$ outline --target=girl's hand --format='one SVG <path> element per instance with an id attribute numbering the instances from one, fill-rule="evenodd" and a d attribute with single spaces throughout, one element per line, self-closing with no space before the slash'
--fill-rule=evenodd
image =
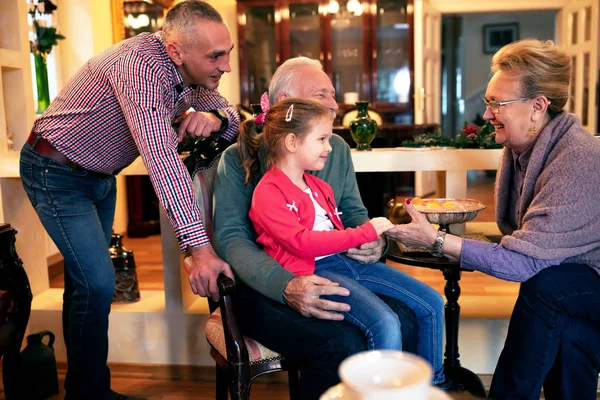
<path id="1" fill-rule="evenodd" d="M 386 218 L 382 217 L 379 217 L 371 219 L 370 223 L 372 224 L 375 229 L 377 233 L 377 235 L 380 235 L 385 232 L 389 230 L 394 228 L 395 226 L 393 223 Z"/>
<path id="2" fill-rule="evenodd" d="M 410 200 L 406 199 L 404 206 L 407 212 L 413 220 L 407 224 L 398 225 L 393 229 L 386 232 L 387 236 L 393 239 L 398 240 L 405 245 L 412 247 L 419 247 L 428 248 L 432 246 L 436 238 L 437 233 L 434 227 L 429 222 L 423 214 L 416 210 L 414 206 L 410 204 Z"/>

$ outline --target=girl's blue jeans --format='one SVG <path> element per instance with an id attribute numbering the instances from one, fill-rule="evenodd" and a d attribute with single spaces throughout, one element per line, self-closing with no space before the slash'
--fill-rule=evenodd
<path id="1" fill-rule="evenodd" d="M 418 335 L 417 354 L 426 359 L 433 367 L 434 375 L 432 383 L 436 384 L 444 381 L 442 353 L 443 345 L 443 319 L 444 301 L 440 294 L 427 285 L 392 267 L 380 262 L 369 264 L 362 264 L 339 253 L 316 261 L 315 274 L 338 283 L 350 291 L 350 296 L 324 296 L 329 300 L 350 304 L 352 310 L 344 314 L 346 319 L 361 329 L 367 338 L 367 345 L 369 350 L 389 349 L 402 350 L 400 324 L 397 316 L 375 293 L 382 294 L 400 300 L 415 312 L 418 326 Z"/>
<path id="2" fill-rule="evenodd" d="M 20 173 L 25 190 L 44 227 L 64 257 L 63 333 L 67 352 L 68 370 L 65 383 L 68 398 L 103 399 L 113 398 L 110 392 L 110 373 L 106 363 L 108 354 L 108 320 L 115 284 L 115 271 L 108 251 L 112 230 L 116 200 L 116 184 L 114 176 L 71 168 L 36 152 L 26 143 L 21 151 Z"/>

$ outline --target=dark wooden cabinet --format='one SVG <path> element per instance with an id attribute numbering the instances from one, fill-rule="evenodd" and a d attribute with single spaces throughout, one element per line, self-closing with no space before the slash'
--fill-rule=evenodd
<path id="1" fill-rule="evenodd" d="M 352 108 L 356 100 L 368 100 L 382 115 L 384 122 L 412 123 L 413 103 L 414 50 L 413 45 L 413 0 L 293 0 L 237 0 L 238 19 L 239 59 L 241 103 L 247 105 L 259 102 L 260 95 L 267 90 L 271 78 L 277 67 L 287 59 L 301 55 L 320 60 L 334 85 L 342 113 Z"/>

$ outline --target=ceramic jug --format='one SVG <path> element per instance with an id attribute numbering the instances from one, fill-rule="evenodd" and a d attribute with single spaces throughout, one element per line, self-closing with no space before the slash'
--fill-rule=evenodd
<path id="1" fill-rule="evenodd" d="M 19 389 L 19 397 L 25 399 L 33 400 L 49 398 L 59 393 L 57 366 L 53 346 L 55 335 L 49 331 L 44 331 L 27 336 L 27 346 L 21 353 L 20 360 Z M 48 336 L 48 344 L 43 343 L 43 338 Z"/>
<path id="2" fill-rule="evenodd" d="M 133 252 L 129 250 L 122 245 L 122 235 L 113 233 L 111 239 L 111 244 L 109 248 L 110 255 L 115 271 L 116 277 L 115 290 L 112 302 L 136 302 L 140 300 L 140 292 L 137 278 L 136 267 Z"/>

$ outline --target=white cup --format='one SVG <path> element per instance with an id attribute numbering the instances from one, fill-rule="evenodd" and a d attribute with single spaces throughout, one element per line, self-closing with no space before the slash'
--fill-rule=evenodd
<path id="1" fill-rule="evenodd" d="M 432 369 L 428 362 L 417 356 L 399 351 L 389 350 L 362 352 L 348 358 L 342 362 L 339 368 L 339 374 L 343 383 L 358 394 L 365 400 L 427 400 L 430 392 L 432 375 Z"/>

